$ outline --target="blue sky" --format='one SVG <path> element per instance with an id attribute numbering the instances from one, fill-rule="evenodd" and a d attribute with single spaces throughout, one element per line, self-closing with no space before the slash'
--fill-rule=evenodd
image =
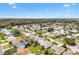
<path id="1" fill-rule="evenodd" d="M 11 18 L 15 17 L 22 18 L 22 17 L 27 18 L 79 18 L 79 4 L 71 3 L 0 3 L 0 17 L 13 17 Z"/>

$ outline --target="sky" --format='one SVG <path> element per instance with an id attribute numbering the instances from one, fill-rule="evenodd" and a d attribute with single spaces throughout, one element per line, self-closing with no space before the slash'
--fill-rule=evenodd
<path id="1" fill-rule="evenodd" d="M 79 4 L 73 3 L 0 3 L 0 18 L 79 18 Z"/>

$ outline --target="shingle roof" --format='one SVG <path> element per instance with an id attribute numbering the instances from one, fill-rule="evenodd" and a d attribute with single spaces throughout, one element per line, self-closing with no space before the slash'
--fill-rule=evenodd
<path id="1" fill-rule="evenodd" d="M 54 53 L 60 54 L 64 52 L 65 50 L 65 48 L 61 47 L 56 47 L 58 46 L 54 45 L 50 48 L 52 49 L 56 52 Z"/>
<path id="2" fill-rule="evenodd" d="M 69 50 L 65 52 L 64 51 L 63 55 L 73 55 L 73 52 L 70 50 Z"/>

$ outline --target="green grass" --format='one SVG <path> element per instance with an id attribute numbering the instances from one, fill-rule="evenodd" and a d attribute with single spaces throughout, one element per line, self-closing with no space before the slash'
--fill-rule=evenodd
<path id="1" fill-rule="evenodd" d="M 48 35 L 47 38 L 47 39 L 51 39 L 52 37 Z"/>
<path id="2" fill-rule="evenodd" d="M 78 36 L 75 40 L 75 42 L 79 42 L 79 38 Z"/>
<path id="3" fill-rule="evenodd" d="M 46 49 L 48 50 L 49 55 L 58 55 L 54 52 L 56 51 L 54 51 L 50 48 Z"/>
<path id="4" fill-rule="evenodd" d="M 26 36 L 22 34 L 21 34 L 18 36 L 16 37 L 22 38 L 26 38 Z"/>
<path id="5" fill-rule="evenodd" d="M 0 43 L 4 44 L 9 43 L 9 42 L 5 40 Z"/>
<path id="6" fill-rule="evenodd" d="M 41 47 L 42 46 L 38 45 L 34 47 L 32 46 L 29 47 L 29 48 L 32 52 L 33 53 L 39 55 L 37 54 L 42 54 Z"/>
<path id="7" fill-rule="evenodd" d="M 3 50 L 4 49 L 10 48 L 9 44 L 7 44 L 3 46 Z"/>
<path id="8" fill-rule="evenodd" d="M 63 42 L 60 38 L 56 38 L 55 40 L 61 43 L 63 43 Z"/>

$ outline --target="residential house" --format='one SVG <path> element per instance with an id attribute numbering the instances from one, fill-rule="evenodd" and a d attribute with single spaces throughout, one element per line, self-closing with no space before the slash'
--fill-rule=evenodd
<path id="1" fill-rule="evenodd" d="M 27 48 L 18 48 L 17 50 L 17 54 L 20 55 L 26 55 L 32 52 Z"/>
<path id="2" fill-rule="evenodd" d="M 68 50 L 66 51 L 61 55 L 73 55 L 74 53 L 70 50 Z"/>
<path id="3" fill-rule="evenodd" d="M 57 45 L 54 45 L 50 48 L 52 49 L 56 52 L 55 53 L 60 55 L 61 54 L 65 51 L 65 48 L 56 46 Z"/>

